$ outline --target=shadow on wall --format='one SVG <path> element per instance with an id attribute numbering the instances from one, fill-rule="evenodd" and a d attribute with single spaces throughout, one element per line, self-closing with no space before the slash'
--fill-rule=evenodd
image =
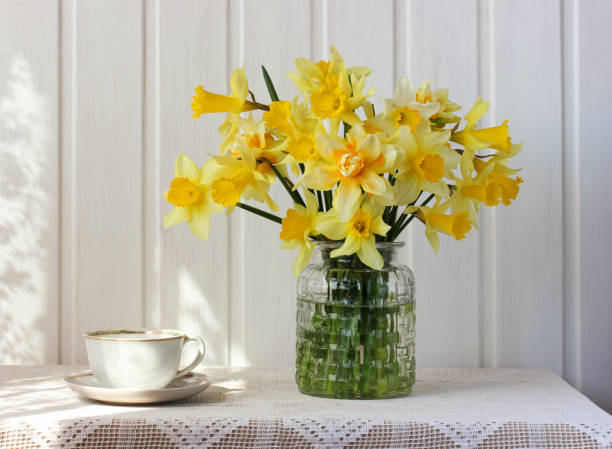
<path id="1" fill-rule="evenodd" d="M 49 227 L 48 219 L 49 195 L 43 182 L 47 177 L 49 154 L 47 147 L 49 138 L 49 101 L 36 89 L 35 80 L 30 64 L 20 56 L 16 56 L 8 66 L 0 95 L 0 364 L 17 363 L 41 363 L 47 353 L 54 353 L 56 340 L 45 334 L 45 323 L 49 320 L 48 313 L 52 313 L 51 320 L 55 332 L 56 310 L 49 312 L 49 263 L 49 242 L 45 241 L 46 233 Z"/>

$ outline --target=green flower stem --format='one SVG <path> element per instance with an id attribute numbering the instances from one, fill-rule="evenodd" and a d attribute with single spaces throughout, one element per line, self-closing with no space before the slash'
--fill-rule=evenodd
<path id="1" fill-rule="evenodd" d="M 318 203 L 318 210 L 321 211 L 319 212 L 324 211 L 324 205 L 322 195 L 320 190 L 317 190 L 316 192 Z"/>
<path id="2" fill-rule="evenodd" d="M 331 190 L 327 190 L 329 191 L 324 191 L 323 193 L 325 205 L 325 210 L 327 211 L 331 209 L 332 207 L 333 199 Z"/>
<path id="3" fill-rule="evenodd" d="M 397 229 L 401 227 L 404 223 L 408 216 L 406 212 L 406 208 L 414 205 L 418 200 L 423 192 L 421 191 L 417 197 L 412 203 L 408 204 L 402 213 L 399 219 L 394 219 L 394 221 L 391 225 L 392 227 L 387 234 L 387 241 L 391 242 L 400 234 L 398 233 L 396 234 Z"/>
<path id="4" fill-rule="evenodd" d="M 392 241 L 399 236 L 412 220 L 417 216 L 415 211 L 415 213 L 408 214 L 404 214 L 402 215 L 407 215 L 408 217 L 403 224 L 401 224 L 393 234 L 390 239 L 390 241 Z M 424 206 L 428 204 L 435 196 L 435 194 L 430 194 L 424 201 L 420 206 Z"/>
<path id="5" fill-rule="evenodd" d="M 240 208 L 255 214 L 270 220 L 280 224 L 282 223 L 282 218 L 273 214 L 267 212 L 262 210 L 240 202 L 235 205 Z"/>
<path id="6" fill-rule="evenodd" d="M 347 133 L 350 131 L 351 127 L 352 126 L 345 122 L 343 122 L 343 137 L 346 137 Z"/>
<path id="7" fill-rule="evenodd" d="M 265 83 L 272 101 L 279 101 L 279 98 L 276 91 L 271 79 L 265 67 L 262 65 L 261 67 Z"/>
<path id="8" fill-rule="evenodd" d="M 306 206 L 300 195 L 299 192 L 293 189 L 293 184 L 286 178 L 281 174 L 276 166 L 266 159 L 259 160 L 268 164 L 274 172 L 277 177 L 283 186 L 289 194 L 293 200 L 295 202 L 303 206 Z"/>

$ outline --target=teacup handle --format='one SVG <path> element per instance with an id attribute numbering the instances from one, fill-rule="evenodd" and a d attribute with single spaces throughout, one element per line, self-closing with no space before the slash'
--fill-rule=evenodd
<path id="1" fill-rule="evenodd" d="M 206 349 L 205 344 L 202 338 L 198 336 L 189 335 L 185 335 L 186 340 L 183 347 L 190 341 L 195 341 L 198 345 L 198 353 L 193 361 L 189 365 L 182 369 L 178 371 L 174 379 L 176 379 L 184 376 L 196 367 L 203 359 Z"/>

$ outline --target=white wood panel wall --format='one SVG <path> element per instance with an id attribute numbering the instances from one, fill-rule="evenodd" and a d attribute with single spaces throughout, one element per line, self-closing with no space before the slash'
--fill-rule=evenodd
<path id="1" fill-rule="evenodd" d="M 519 160 L 526 181 L 514 206 L 483 213 L 481 230 L 460 243 L 445 240 L 436 258 L 416 225 L 406 236 L 405 258 L 417 277 L 418 364 L 424 366 L 544 368 L 560 373 L 602 405 L 612 410 L 612 317 L 609 221 L 612 217 L 608 131 L 612 115 L 612 64 L 607 43 L 612 40 L 612 3 L 605 0 L 483 0 L 449 1 L 286 0 L 80 1 L 0 0 L 0 363 L 80 363 L 86 361 L 80 335 L 86 329 L 128 326 L 175 327 L 202 334 L 208 342 L 207 364 L 291 365 L 294 357 L 295 281 L 291 273 L 292 254 L 279 248 L 278 227 L 241 211 L 213 217 L 210 242 L 200 243 L 185 226 L 162 232 L 161 219 L 169 209 L 160 196 L 171 180 L 175 156 L 183 150 L 201 164 L 217 149 L 219 116 L 192 121 L 189 106 L 195 85 L 202 84 L 214 91 L 226 91 L 231 70 L 243 62 L 253 90 L 261 100 L 268 100 L 259 65 L 265 63 L 282 98 L 291 99 L 297 92 L 284 74 L 293 70 L 293 60 L 300 55 L 322 60 L 334 43 L 349 64 L 369 65 L 374 71 L 368 85 L 377 87 L 377 97 L 390 95 L 398 77 L 409 73 L 417 84 L 425 77 L 451 89 L 451 97 L 468 109 L 479 93 L 493 102 L 484 124 L 510 119 L 511 135 L 525 144 Z M 278 187 L 272 194 L 283 206 L 289 203 Z"/>

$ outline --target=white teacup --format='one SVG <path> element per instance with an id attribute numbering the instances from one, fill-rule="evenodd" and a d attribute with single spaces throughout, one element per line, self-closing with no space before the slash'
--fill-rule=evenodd
<path id="1" fill-rule="evenodd" d="M 84 334 L 90 368 L 97 380 L 104 386 L 142 390 L 163 388 L 173 380 L 187 374 L 201 362 L 205 353 L 205 345 L 203 339 L 197 336 L 192 336 L 180 331 L 163 329 L 123 329 L 121 330 L 104 330 L 89 332 Z M 194 360 L 183 369 L 179 370 L 180 359 L 184 345 L 192 340 L 198 344 L 198 353 Z"/>

